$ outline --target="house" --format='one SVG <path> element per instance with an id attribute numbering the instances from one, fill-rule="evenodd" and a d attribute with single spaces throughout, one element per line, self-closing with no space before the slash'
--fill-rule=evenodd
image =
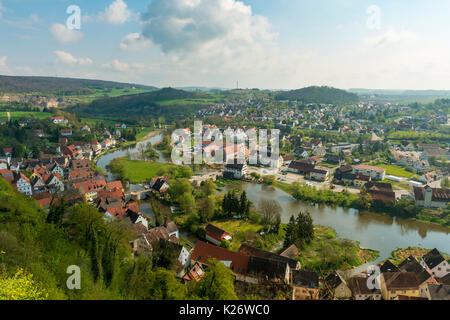
<path id="1" fill-rule="evenodd" d="M 198 240 L 191 255 L 191 266 L 198 262 L 202 267 L 207 265 L 208 259 L 215 259 L 221 262 L 235 273 L 236 277 L 236 280 L 243 281 L 251 281 L 251 279 L 247 277 L 247 270 L 249 261 L 249 257 L 241 253 L 229 250 L 210 244 Z"/>
<path id="2" fill-rule="evenodd" d="M 319 277 L 317 273 L 308 271 L 300 270 L 292 270 L 292 300 L 319 300 Z"/>
<path id="3" fill-rule="evenodd" d="M 71 162 L 71 166 L 73 170 L 89 169 L 91 168 L 91 164 L 89 160 L 85 159 L 73 159 Z"/>
<path id="4" fill-rule="evenodd" d="M 366 176 L 370 176 L 372 180 L 384 180 L 386 175 L 386 169 L 378 167 L 366 165 L 355 165 L 357 166 L 353 166 L 353 173 L 356 174 L 361 174 Z"/>
<path id="5" fill-rule="evenodd" d="M 222 241 L 227 240 L 225 241 L 229 241 L 233 240 L 229 233 L 211 224 L 208 224 L 205 229 L 206 235 L 206 240 L 218 246 L 220 246 L 222 242 Z"/>
<path id="6" fill-rule="evenodd" d="M 440 145 L 438 144 L 428 144 L 421 143 L 417 144 L 418 151 L 419 150 L 421 151 L 425 150 L 436 149 L 440 149 Z"/>
<path id="7" fill-rule="evenodd" d="M 324 181 L 328 180 L 330 173 L 328 169 L 324 168 L 317 167 L 313 169 L 310 174 L 310 178 L 316 180 L 320 181 Z"/>
<path id="8" fill-rule="evenodd" d="M 421 160 L 425 160 L 429 161 L 431 157 L 438 158 L 444 158 L 448 160 L 450 160 L 450 153 L 446 150 L 440 148 L 438 149 L 425 149 L 422 154 L 421 156 Z"/>
<path id="9" fill-rule="evenodd" d="M 86 202 L 91 202 L 97 198 L 97 195 L 99 191 L 105 188 L 107 183 L 105 179 L 93 179 L 89 180 L 77 183 L 74 184 L 74 187 L 80 191 L 80 192 L 84 197 Z"/>
<path id="10" fill-rule="evenodd" d="M 415 272 L 387 272 L 381 274 L 380 279 L 380 284 L 382 296 L 384 300 L 392 300 L 401 295 L 411 297 L 420 297 L 419 285 L 416 276 Z"/>
<path id="11" fill-rule="evenodd" d="M 450 189 L 437 188 L 433 188 L 428 185 L 424 187 L 413 187 L 413 193 L 412 193 L 416 206 L 427 208 L 439 208 L 446 209 L 450 200 Z"/>
<path id="12" fill-rule="evenodd" d="M 52 191 L 49 193 L 56 193 L 63 192 L 64 190 L 64 183 L 62 179 L 60 174 L 56 173 L 56 174 L 51 173 L 53 174 L 46 174 L 42 176 L 42 180 L 43 180 L 47 189 Z"/>
<path id="13" fill-rule="evenodd" d="M 67 145 L 68 141 L 67 137 L 60 137 L 58 141 L 60 145 Z"/>
<path id="14" fill-rule="evenodd" d="M 55 124 L 59 124 L 68 123 L 68 120 L 66 119 L 62 116 L 57 116 L 55 117 L 51 117 L 52 122 Z"/>
<path id="15" fill-rule="evenodd" d="M 91 143 L 91 147 L 94 152 L 98 152 L 102 150 L 102 147 L 100 143 L 96 141 L 92 142 Z"/>
<path id="16" fill-rule="evenodd" d="M 428 283 L 426 287 L 425 288 L 423 293 L 421 293 L 421 297 L 427 298 L 429 300 L 439 300 L 441 301 L 446 300 L 450 300 L 450 285 L 436 284 L 434 284 Z"/>
<path id="17" fill-rule="evenodd" d="M 326 149 L 323 147 L 318 147 L 317 149 L 316 147 L 312 153 L 313 155 L 321 158 L 325 156 L 326 154 Z"/>
<path id="18" fill-rule="evenodd" d="M 400 269 L 389 260 L 386 260 L 384 264 L 380 266 L 380 273 L 389 272 L 400 272 Z"/>
<path id="19" fill-rule="evenodd" d="M 404 151 L 414 151 L 415 149 L 414 145 L 411 142 L 407 141 L 402 141 L 400 145 L 400 148 Z"/>
<path id="20" fill-rule="evenodd" d="M 290 165 L 291 162 L 295 160 L 295 158 L 291 155 L 282 155 L 284 165 Z"/>
<path id="21" fill-rule="evenodd" d="M 450 274 L 450 263 L 443 258 L 442 254 L 436 249 L 434 249 L 425 255 L 424 255 L 421 261 L 421 265 L 432 275 L 437 278 L 442 278 Z"/>
<path id="22" fill-rule="evenodd" d="M 170 187 L 169 182 L 169 178 L 166 176 L 162 176 L 164 177 L 157 177 L 152 179 L 150 183 L 150 187 L 155 191 L 161 193 L 159 194 L 164 194 Z"/>
<path id="23" fill-rule="evenodd" d="M 369 289 L 368 283 L 367 283 L 369 278 L 359 277 L 353 277 L 355 278 L 351 278 L 348 282 L 348 286 L 350 289 L 352 293 L 354 301 L 355 300 L 381 300 L 382 296 L 381 294 L 381 290 L 377 289 Z"/>
<path id="24" fill-rule="evenodd" d="M 49 209 L 51 204 L 53 200 L 53 196 L 49 193 L 47 192 L 43 192 L 45 193 L 33 194 L 32 196 L 39 204 L 43 209 Z"/>
<path id="25" fill-rule="evenodd" d="M 46 173 L 49 174 L 58 174 L 62 177 L 64 177 L 64 169 L 59 166 L 56 162 L 55 162 L 51 164 L 47 166 L 46 165 L 47 170 Z"/>
<path id="26" fill-rule="evenodd" d="M 254 256 L 250 256 L 247 269 L 247 276 L 251 278 L 248 282 L 256 284 L 265 283 L 286 284 L 290 284 L 290 268 L 288 263 L 277 260 L 268 259 L 268 258 Z"/>
<path id="27" fill-rule="evenodd" d="M 5 148 L 4 147 L 3 152 L 6 157 L 12 157 L 13 149 L 11 148 Z"/>
<path id="28" fill-rule="evenodd" d="M 300 253 L 298 249 L 295 245 L 292 245 L 289 247 L 280 254 L 280 256 L 285 257 L 291 259 L 293 259 L 299 255 Z"/>
<path id="29" fill-rule="evenodd" d="M 367 193 L 371 196 L 373 200 L 377 201 L 381 201 L 387 203 L 395 203 L 396 199 L 396 195 L 392 188 L 392 186 L 390 183 L 368 182 L 364 185 L 363 192 Z"/>
<path id="30" fill-rule="evenodd" d="M 294 173 L 299 174 L 309 175 L 313 170 L 315 166 L 315 165 L 306 160 L 301 160 L 299 161 L 292 161 L 289 166 L 287 171 Z"/>
<path id="31" fill-rule="evenodd" d="M 14 179 L 12 183 L 13 187 L 16 187 L 19 192 L 24 194 L 28 196 L 32 196 L 32 188 L 30 179 L 23 174 L 19 173 L 14 175 Z"/>
<path id="32" fill-rule="evenodd" d="M 332 164 L 338 165 L 341 166 L 344 162 L 344 160 L 340 155 L 332 154 L 327 153 L 324 158 L 325 162 Z"/>
<path id="33" fill-rule="evenodd" d="M 248 256 L 253 256 L 277 261 L 288 264 L 291 270 L 298 270 L 301 268 L 301 264 L 299 261 L 289 258 L 270 252 L 262 250 L 258 248 L 253 247 L 245 243 L 243 243 L 240 248 L 239 252 Z"/>
<path id="34" fill-rule="evenodd" d="M 72 129 L 61 129 L 60 132 L 61 136 L 65 137 L 72 136 Z"/>
<path id="35" fill-rule="evenodd" d="M 429 283 L 438 284 L 438 283 L 434 277 L 430 275 L 430 273 L 412 256 L 411 256 L 407 258 L 397 267 L 403 272 L 411 272 L 415 274 L 416 275 L 417 283 L 419 287 L 419 290 L 422 292 L 427 283 Z"/>
<path id="36" fill-rule="evenodd" d="M 353 171 L 353 167 L 349 165 L 345 165 L 341 166 L 337 169 L 336 170 L 334 176 L 337 180 L 341 180 L 343 175 L 351 174 Z"/>
<path id="37" fill-rule="evenodd" d="M 234 164 L 226 164 L 225 169 L 223 173 L 224 178 L 235 179 L 244 179 L 248 172 L 248 168 L 246 163 L 241 164 L 237 163 L 232 163 Z"/>
<path id="38" fill-rule="evenodd" d="M 340 299 L 350 299 L 352 296 L 352 292 L 348 286 L 346 280 L 336 271 L 334 271 L 325 278 L 324 283 L 324 287 L 326 291 L 325 296 L 331 298 L 335 300 Z"/>
<path id="39" fill-rule="evenodd" d="M 189 281 L 193 281 L 198 282 L 205 276 L 205 272 L 204 271 L 199 263 L 195 263 L 191 268 L 186 274 L 183 278 L 184 280 Z"/>
<path id="40" fill-rule="evenodd" d="M 179 232 L 178 228 L 175 223 L 176 222 L 171 221 L 169 222 L 167 217 L 164 217 L 164 223 L 163 225 L 166 229 L 169 235 L 169 237 L 176 236 L 174 237 L 179 238 Z"/>
<path id="41" fill-rule="evenodd" d="M 87 125 L 84 126 L 80 129 L 82 130 L 80 131 L 91 132 L 91 130 L 89 126 Z"/>

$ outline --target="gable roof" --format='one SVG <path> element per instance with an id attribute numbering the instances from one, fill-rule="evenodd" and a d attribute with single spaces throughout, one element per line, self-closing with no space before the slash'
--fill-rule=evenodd
<path id="1" fill-rule="evenodd" d="M 429 295 L 430 293 L 431 300 L 450 300 L 450 285 L 441 285 L 443 284 L 438 285 L 429 283 L 427 284 Z"/>
<path id="2" fill-rule="evenodd" d="M 281 256 L 292 259 L 299 255 L 299 251 L 297 247 L 294 244 L 292 245 L 281 253 L 280 256 Z"/>
<path id="3" fill-rule="evenodd" d="M 446 260 L 444 258 L 439 251 L 435 248 L 423 256 L 423 260 L 427 266 L 431 269 L 435 268 L 437 266 Z"/>
<path id="4" fill-rule="evenodd" d="M 431 277 L 431 276 L 413 256 L 411 256 L 407 258 L 399 265 L 399 270 L 406 272 L 411 272 L 415 273 L 416 276 L 419 284 L 423 283 Z"/>
<path id="5" fill-rule="evenodd" d="M 297 286 L 301 286 L 311 288 L 319 288 L 319 277 L 317 273 L 315 272 L 306 271 L 302 270 L 293 270 L 292 273 L 292 281 L 293 285 Z"/>
<path id="6" fill-rule="evenodd" d="M 387 272 L 400 272 L 400 269 L 389 260 L 387 260 L 380 268 L 380 272 L 382 273 Z"/>
<path id="7" fill-rule="evenodd" d="M 295 260 L 286 257 L 270 252 L 259 249 L 251 246 L 247 244 L 243 243 L 240 248 L 239 252 L 248 256 L 252 256 L 257 257 L 268 259 L 288 264 L 290 268 L 295 269 L 296 269 L 297 265 L 299 262 Z"/>
<path id="8" fill-rule="evenodd" d="M 339 285 L 343 284 L 347 285 L 346 281 L 345 281 L 339 273 L 335 271 L 334 271 L 328 275 L 325 279 L 325 284 L 326 284 L 332 288 L 334 289 L 338 287 Z"/>
<path id="9" fill-rule="evenodd" d="M 262 257 L 250 256 L 248 264 L 248 273 L 254 275 L 260 276 L 265 278 L 268 280 L 281 280 L 285 278 L 288 268 L 288 263 L 270 259 L 264 258 Z"/>
<path id="10" fill-rule="evenodd" d="M 229 250 L 213 245 L 206 243 L 202 241 L 197 241 L 196 245 L 192 253 L 191 258 L 193 260 L 201 263 L 206 264 L 208 259 L 211 258 L 216 259 L 220 261 L 224 261 L 231 262 L 230 268 L 236 273 L 242 274 L 246 275 L 249 261 L 249 257 L 241 253 Z"/>
<path id="11" fill-rule="evenodd" d="M 369 289 L 367 282 L 369 278 L 355 277 L 356 278 L 351 278 L 348 283 L 348 286 L 354 295 L 361 295 L 376 294 L 380 294 L 381 292 L 380 290 L 374 289 Z"/>
<path id="12" fill-rule="evenodd" d="M 411 272 L 388 272 L 381 275 L 384 279 L 388 290 L 409 290 L 411 289 L 416 290 L 419 286 L 419 284 L 415 273 Z"/>
<path id="13" fill-rule="evenodd" d="M 205 229 L 206 233 L 209 233 L 214 235 L 220 239 L 224 234 L 228 234 L 227 232 L 211 224 L 208 224 Z"/>

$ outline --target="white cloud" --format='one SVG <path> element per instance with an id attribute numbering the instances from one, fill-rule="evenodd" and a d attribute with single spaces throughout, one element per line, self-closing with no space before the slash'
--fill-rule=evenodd
<path id="1" fill-rule="evenodd" d="M 237 47 L 254 44 L 263 41 L 272 41 L 277 35 L 270 31 L 270 24 L 264 16 L 252 14 L 252 8 L 240 1 L 232 0 L 154 0 L 149 6 L 147 11 L 141 17 L 143 25 L 143 35 L 159 46 L 165 53 L 174 51 L 187 52 L 199 49 L 204 46 L 219 41 L 233 50 Z"/>
<path id="2" fill-rule="evenodd" d="M 6 62 L 7 58 L 7 56 L 4 56 L 0 57 L 0 68 L 6 68 L 7 66 Z"/>
<path id="3" fill-rule="evenodd" d="M 41 22 L 40 21 L 40 19 L 38 15 L 36 14 L 30 14 L 30 20 L 35 23 Z"/>
<path id="4" fill-rule="evenodd" d="M 127 4 L 122 0 L 115 0 L 114 2 L 101 13 L 99 15 L 99 20 L 109 22 L 107 23 L 114 24 L 122 24 L 126 22 L 130 19 L 131 15 L 131 11 L 128 8 Z"/>
<path id="5" fill-rule="evenodd" d="M 94 62 L 89 58 L 77 58 L 72 55 L 69 53 L 61 51 L 55 51 L 55 53 L 57 57 L 57 62 L 72 65 L 78 65 L 83 66 L 92 64 Z"/>
<path id="6" fill-rule="evenodd" d="M 137 50 L 145 48 L 147 48 L 151 45 L 151 41 L 143 37 L 141 34 L 137 33 L 131 33 L 122 39 L 120 46 L 121 49 L 126 51 L 128 50 L 132 51 L 133 50 Z"/>
<path id="7" fill-rule="evenodd" d="M 130 65 L 130 64 L 124 62 L 120 62 L 118 59 L 114 59 L 113 62 L 106 64 L 101 65 L 105 68 L 109 68 L 114 70 L 117 71 L 123 72 L 130 71 L 131 66 Z"/>
<path id="8" fill-rule="evenodd" d="M 55 39 L 59 41 L 61 43 L 66 43 L 79 41 L 84 35 L 83 33 L 79 31 L 74 29 L 75 30 L 68 29 L 65 25 L 59 24 L 53 24 L 50 30 Z"/>

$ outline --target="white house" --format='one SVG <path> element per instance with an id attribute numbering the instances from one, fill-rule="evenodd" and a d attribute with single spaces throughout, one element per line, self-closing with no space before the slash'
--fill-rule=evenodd
<path id="1" fill-rule="evenodd" d="M 229 177 L 235 179 L 242 179 L 247 175 L 248 171 L 248 169 L 247 164 L 243 163 L 244 164 L 240 164 L 234 163 L 236 164 L 227 164 L 225 170 L 223 174 L 225 178 Z"/>
<path id="2" fill-rule="evenodd" d="M 446 276 L 446 275 L 450 273 L 450 263 L 444 259 L 444 258 L 441 254 L 437 249 L 434 249 L 425 255 L 424 255 L 421 261 L 421 265 L 432 275 L 436 278 L 442 278 Z"/>
<path id="3" fill-rule="evenodd" d="M 15 180 L 14 185 L 16 185 L 18 191 L 27 195 L 30 196 L 32 195 L 32 188 L 30 180 L 24 175 L 21 172 L 17 177 L 16 182 Z"/>
<path id="4" fill-rule="evenodd" d="M 417 206 L 427 208 L 440 208 L 445 209 L 450 201 L 450 189 L 436 188 L 432 188 L 428 185 L 424 187 L 414 187 L 412 193 L 414 199 Z"/>
<path id="5" fill-rule="evenodd" d="M 356 165 L 358 166 L 353 166 L 353 174 L 357 174 L 362 175 L 369 176 L 374 180 L 384 180 L 386 175 L 386 169 L 383 168 L 366 165 Z"/>
<path id="6" fill-rule="evenodd" d="M 313 169 L 310 174 L 310 178 L 316 180 L 320 181 L 324 181 L 328 180 L 329 176 L 329 170 L 325 168 L 317 167 Z"/>

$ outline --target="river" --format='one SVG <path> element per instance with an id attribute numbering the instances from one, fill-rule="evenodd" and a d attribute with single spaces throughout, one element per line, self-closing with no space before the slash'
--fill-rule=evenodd
<path id="1" fill-rule="evenodd" d="M 443 252 L 450 253 L 450 229 L 438 226 L 405 219 L 393 218 L 389 216 L 375 213 L 360 213 L 356 210 L 330 207 L 322 205 L 309 205 L 296 199 L 279 189 L 269 186 L 248 183 L 244 183 L 240 186 L 234 185 L 228 186 L 225 191 L 238 188 L 246 191 L 249 200 L 257 206 L 260 199 L 273 199 L 278 201 L 282 208 L 282 222 L 287 223 L 291 215 L 306 211 L 310 213 L 315 224 L 331 227 L 337 231 L 339 237 L 355 240 L 360 242 L 361 247 L 373 249 L 380 251 L 380 256 L 376 263 L 389 257 L 392 251 L 398 248 L 406 248 L 410 246 L 418 246 L 426 248 L 436 248 Z M 113 159 L 130 155 L 132 159 L 136 159 L 140 145 L 149 143 L 156 144 L 162 140 L 161 134 L 143 141 L 134 146 L 107 154 L 99 158 L 97 165 L 103 168 L 108 175 L 110 180 L 114 178 L 106 167 Z M 129 190 L 137 190 L 142 187 L 138 185 L 131 185 Z M 160 155 L 158 162 L 165 162 L 163 155 L 158 151 Z M 145 207 L 150 213 L 152 209 Z"/>

